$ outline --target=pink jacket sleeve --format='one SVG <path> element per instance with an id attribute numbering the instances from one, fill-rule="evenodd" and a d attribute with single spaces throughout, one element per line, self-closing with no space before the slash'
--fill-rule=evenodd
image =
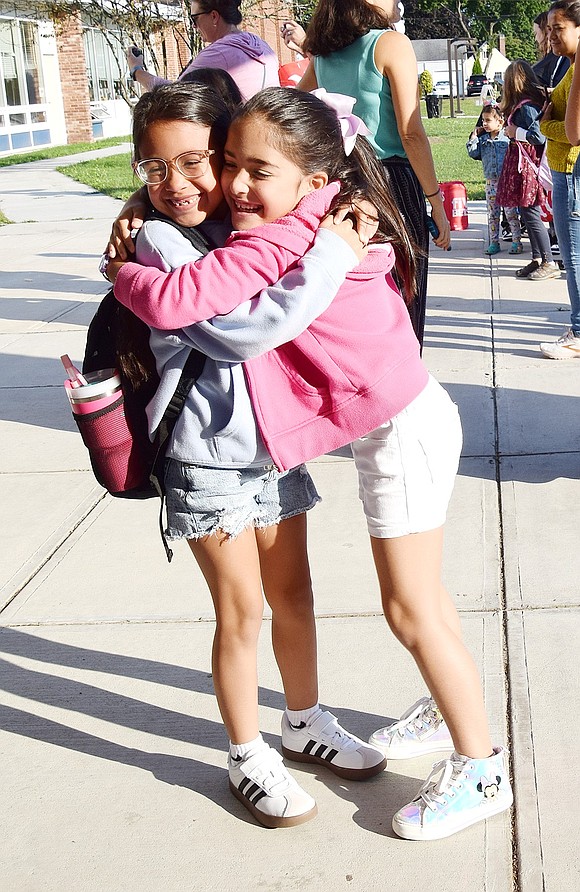
<path id="1" fill-rule="evenodd" d="M 169 273 L 131 263 L 125 264 L 118 273 L 114 288 L 116 298 L 150 326 L 163 330 L 182 328 L 229 312 L 241 303 L 252 298 L 264 288 L 274 284 L 311 246 L 320 221 L 325 215 L 339 189 L 338 183 L 333 184 L 308 194 L 290 214 L 278 221 L 243 232 L 234 233 L 224 248 L 216 249 L 199 260 L 185 265 Z"/>

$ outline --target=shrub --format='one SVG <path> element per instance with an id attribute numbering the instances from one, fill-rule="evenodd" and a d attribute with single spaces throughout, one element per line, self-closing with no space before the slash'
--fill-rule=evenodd
<path id="1" fill-rule="evenodd" d="M 419 79 L 420 88 L 423 96 L 430 94 L 433 90 L 433 76 L 428 70 L 424 70 L 419 76 L 418 81 Z"/>

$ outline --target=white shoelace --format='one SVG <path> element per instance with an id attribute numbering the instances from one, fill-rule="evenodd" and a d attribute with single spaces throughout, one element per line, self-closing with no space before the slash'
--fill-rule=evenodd
<path id="1" fill-rule="evenodd" d="M 461 788 L 462 784 L 461 779 L 462 773 L 467 763 L 464 759 L 458 760 L 451 758 L 435 763 L 430 774 L 417 794 L 416 800 L 422 800 L 426 807 L 434 811 L 438 804 L 445 804 L 447 796 L 453 797 L 456 789 Z M 438 780 L 433 779 L 440 774 Z"/>
<path id="2" fill-rule="evenodd" d="M 414 704 L 403 714 L 399 720 L 387 729 L 388 735 L 393 735 L 397 733 L 403 738 L 406 731 L 414 731 L 418 733 L 426 727 L 432 726 L 435 720 L 439 719 L 439 713 L 433 700 L 428 697 L 423 697 Z"/>

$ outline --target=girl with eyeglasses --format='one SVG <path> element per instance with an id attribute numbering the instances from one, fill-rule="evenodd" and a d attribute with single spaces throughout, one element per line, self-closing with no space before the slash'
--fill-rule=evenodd
<path id="1" fill-rule="evenodd" d="M 246 288 L 253 294 L 270 281 L 281 281 L 227 316 L 198 324 L 187 331 L 152 331 L 150 342 L 162 382 L 147 409 L 150 429 L 154 432 L 173 393 L 190 350 L 197 347 L 206 357 L 202 372 L 190 391 L 169 443 L 165 483 L 167 498 L 167 535 L 173 539 L 186 539 L 210 589 L 216 616 L 212 669 L 215 692 L 229 740 L 228 765 L 230 789 L 259 822 L 268 827 L 290 827 L 315 817 L 316 802 L 292 777 L 278 753 L 260 735 L 258 720 L 257 646 L 265 596 L 272 610 L 272 641 L 283 684 L 287 706 L 282 719 L 283 743 L 304 761 L 312 761 L 349 780 L 362 780 L 384 770 L 384 753 L 346 731 L 331 713 L 319 707 L 315 618 L 306 540 L 306 514 L 320 499 L 304 464 L 279 472 L 258 431 L 240 356 L 253 355 L 293 339 L 330 303 L 347 273 L 366 252 L 350 222 L 330 222 L 322 232 L 314 234 L 329 203 L 317 215 L 302 207 L 290 224 L 292 232 L 308 222 L 308 233 L 295 250 L 279 245 L 267 263 L 260 251 L 248 259 L 249 246 L 245 241 L 221 249 L 233 226 L 219 181 L 230 114 L 220 96 L 203 85 L 175 84 L 158 87 L 141 98 L 133 110 L 134 171 L 145 185 L 152 208 L 136 238 L 137 271 L 151 274 L 151 266 L 166 273 L 195 260 L 195 306 L 198 310 L 225 290 L 236 304 Z M 212 251 L 203 259 L 185 235 L 193 227 Z M 319 182 L 302 176 L 296 199 L 308 195 Z M 184 305 L 191 304 L 192 288 L 183 289 Z"/>

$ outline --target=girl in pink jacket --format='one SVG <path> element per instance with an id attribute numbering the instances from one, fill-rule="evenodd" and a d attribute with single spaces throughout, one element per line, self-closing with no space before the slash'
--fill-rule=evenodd
<path id="1" fill-rule="evenodd" d="M 423 840 L 445 837 L 510 807 L 512 797 L 503 748 L 492 747 L 477 669 L 462 640 L 457 612 L 441 581 L 443 526 L 461 449 L 461 430 L 456 406 L 423 367 L 403 302 L 391 274 L 395 256 L 399 280 L 410 286 L 413 265 L 411 248 L 369 144 L 356 132 L 357 124 L 347 108 L 340 121 L 335 111 L 311 94 L 272 88 L 252 98 L 234 118 L 227 140 L 222 185 L 238 240 L 263 242 L 263 259 L 280 252 L 280 235 L 269 224 L 294 208 L 305 176 L 314 190 L 323 189 L 330 180 L 340 179 L 374 202 L 379 215 L 379 237 L 361 264 L 349 274 L 331 305 L 294 341 L 246 362 L 246 373 L 262 438 L 281 468 L 357 438 L 352 447 L 386 618 L 393 632 L 414 658 L 432 696 L 421 700 L 395 724 L 372 734 L 371 742 L 396 759 L 449 749 L 453 755 L 437 764 L 413 800 L 393 817 L 393 830 L 404 838 Z M 182 327 L 230 310 L 249 296 L 216 287 L 214 306 L 191 299 L 200 273 L 188 265 L 169 275 L 128 265 L 118 274 L 116 294 L 149 323 L 152 314 L 158 327 Z M 251 266 L 252 281 L 260 265 Z"/>

